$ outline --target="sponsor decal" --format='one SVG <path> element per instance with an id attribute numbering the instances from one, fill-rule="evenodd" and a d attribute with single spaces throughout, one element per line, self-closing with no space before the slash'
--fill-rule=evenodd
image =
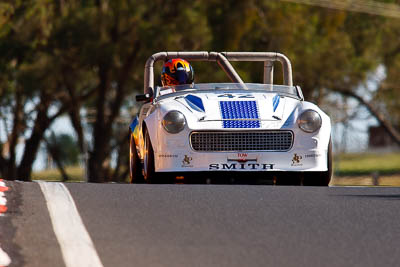
<path id="1" fill-rule="evenodd" d="M 257 161 L 257 157 L 253 156 L 254 157 L 249 157 L 248 153 L 238 153 L 230 156 L 228 156 L 228 161 L 247 162 L 250 161 Z"/>
<path id="2" fill-rule="evenodd" d="M 273 170 L 275 164 L 269 163 L 216 163 L 212 164 L 209 164 L 209 170 Z"/>
<path id="3" fill-rule="evenodd" d="M 159 158 L 178 158 L 178 155 L 166 154 L 161 154 L 160 153 Z"/>
<path id="4" fill-rule="evenodd" d="M 185 155 L 183 160 L 182 161 L 182 167 L 193 167 L 193 165 L 191 165 L 191 160 L 192 162 L 193 158 L 187 155 Z"/>
<path id="5" fill-rule="evenodd" d="M 295 153 L 292 159 L 292 163 L 291 166 L 302 166 L 303 164 L 301 162 L 303 157 L 299 155 L 296 154 L 298 153 Z"/>
<path id="6" fill-rule="evenodd" d="M 305 158 L 317 158 L 322 156 L 322 154 L 307 154 L 306 153 Z"/>

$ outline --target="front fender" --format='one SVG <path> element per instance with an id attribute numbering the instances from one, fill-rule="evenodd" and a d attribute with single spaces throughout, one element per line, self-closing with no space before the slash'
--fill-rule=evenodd
<path id="1" fill-rule="evenodd" d="M 158 148 L 157 140 L 157 136 L 158 128 L 160 125 L 161 120 L 160 115 L 158 109 L 155 109 L 144 119 L 143 132 L 144 135 L 145 127 L 149 135 L 150 139 L 154 152 L 157 152 L 157 146 Z"/>

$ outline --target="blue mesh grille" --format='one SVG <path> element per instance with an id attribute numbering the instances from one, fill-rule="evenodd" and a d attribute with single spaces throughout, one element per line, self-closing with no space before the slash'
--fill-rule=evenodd
<path id="1" fill-rule="evenodd" d="M 252 119 L 257 119 L 259 118 L 257 105 L 256 101 L 219 101 L 223 121 L 223 128 L 260 128 L 260 120 L 251 120 Z M 235 119 L 233 120 L 226 120 L 228 119 Z M 249 118 L 250 120 L 245 120 Z"/>

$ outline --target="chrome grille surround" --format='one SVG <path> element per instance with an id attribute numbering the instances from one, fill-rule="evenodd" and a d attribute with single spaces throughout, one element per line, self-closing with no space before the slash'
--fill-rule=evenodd
<path id="1" fill-rule="evenodd" d="M 281 152 L 290 150 L 293 144 L 293 132 L 288 130 L 276 130 L 272 131 L 202 131 L 192 132 L 190 135 L 190 143 L 191 147 L 194 151 L 205 152 L 223 152 L 246 151 L 258 151 Z"/>

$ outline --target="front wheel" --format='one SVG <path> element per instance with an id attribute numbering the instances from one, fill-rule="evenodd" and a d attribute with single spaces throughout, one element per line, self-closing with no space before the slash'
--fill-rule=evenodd
<path id="1" fill-rule="evenodd" d="M 144 180 L 142 172 L 142 168 L 140 160 L 137 152 L 136 145 L 134 139 L 133 133 L 131 131 L 130 138 L 130 182 L 133 183 L 142 183 Z"/>
<path id="2" fill-rule="evenodd" d="M 152 183 L 156 182 L 157 175 L 155 171 L 154 153 L 150 138 L 150 137 L 147 131 L 145 132 L 144 145 L 144 153 L 143 170 L 143 174 L 144 180 L 148 183 Z"/>

